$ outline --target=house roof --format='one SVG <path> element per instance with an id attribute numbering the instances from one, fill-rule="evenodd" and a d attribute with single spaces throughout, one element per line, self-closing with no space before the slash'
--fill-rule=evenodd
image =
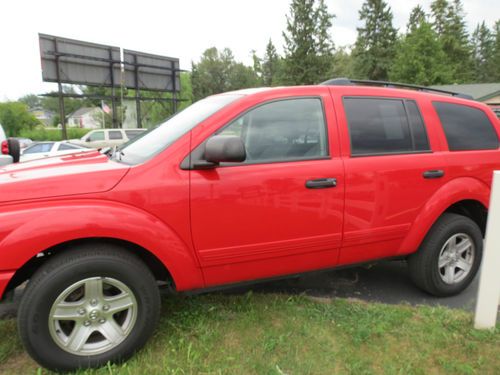
<path id="1" fill-rule="evenodd" d="M 500 96 L 500 83 L 481 83 L 479 84 L 464 84 L 444 85 L 440 85 L 430 86 L 433 88 L 449 91 L 465 94 L 471 95 L 475 100 L 482 101 L 489 99 L 496 96 Z"/>
<path id="2" fill-rule="evenodd" d="M 102 110 L 98 107 L 84 107 L 82 108 L 81 108 L 68 115 L 68 117 L 80 117 L 90 112 L 97 110 Z"/>

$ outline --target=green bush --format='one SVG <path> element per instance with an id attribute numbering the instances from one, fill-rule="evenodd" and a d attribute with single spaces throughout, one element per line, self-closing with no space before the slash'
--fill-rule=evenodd
<path id="1" fill-rule="evenodd" d="M 19 132 L 18 137 L 28 138 L 34 141 L 58 141 L 62 140 L 62 133 L 61 129 L 56 128 L 52 128 L 38 127 L 38 128 L 31 130 L 26 129 Z M 68 139 L 78 139 L 80 138 L 90 131 L 89 129 L 73 128 L 67 128 Z"/>

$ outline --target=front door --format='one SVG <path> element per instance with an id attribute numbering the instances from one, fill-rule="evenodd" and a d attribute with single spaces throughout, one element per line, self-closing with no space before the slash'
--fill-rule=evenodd
<path id="1" fill-rule="evenodd" d="M 327 268 L 336 264 L 341 241 L 344 199 L 344 181 L 343 163 L 339 156 L 338 139 L 332 101 L 327 91 L 322 95 L 282 99 L 265 102 L 249 110 L 216 133 L 238 135 L 244 140 L 248 158 L 244 163 L 222 165 L 214 170 L 191 170 L 191 213 L 193 241 L 203 268 L 207 285 L 214 285 L 295 273 L 321 268 Z"/>

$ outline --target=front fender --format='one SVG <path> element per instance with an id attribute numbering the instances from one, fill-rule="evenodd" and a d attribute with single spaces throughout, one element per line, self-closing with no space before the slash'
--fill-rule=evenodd
<path id="1" fill-rule="evenodd" d="M 490 187 L 481 181 L 477 179 L 469 177 L 461 177 L 448 182 L 439 189 L 427 202 L 420 212 L 410 229 L 409 233 L 403 242 L 399 250 L 399 255 L 406 255 L 415 252 L 436 220 L 451 206 L 456 203 L 465 200 L 472 200 L 480 202 L 488 209 L 490 192 Z"/>
<path id="2" fill-rule="evenodd" d="M 140 246 L 154 254 L 167 268 L 171 274 L 178 289 L 185 290 L 203 287 L 203 278 L 191 245 L 180 238 L 174 230 L 156 217 L 136 207 L 117 202 L 97 200 L 67 200 L 63 201 L 0 207 L 0 271 L 8 271 L 17 270 L 38 253 L 57 245 L 72 240 L 97 237 L 124 240 Z"/>

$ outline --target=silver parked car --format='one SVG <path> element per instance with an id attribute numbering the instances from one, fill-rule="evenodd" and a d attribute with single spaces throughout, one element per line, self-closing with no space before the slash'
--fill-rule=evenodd
<path id="1" fill-rule="evenodd" d="M 74 139 L 70 140 L 71 143 L 80 145 L 86 147 L 98 149 L 109 147 L 119 146 L 140 135 L 145 133 L 148 129 L 140 128 L 133 129 L 100 129 L 91 131 L 80 139 Z"/>

